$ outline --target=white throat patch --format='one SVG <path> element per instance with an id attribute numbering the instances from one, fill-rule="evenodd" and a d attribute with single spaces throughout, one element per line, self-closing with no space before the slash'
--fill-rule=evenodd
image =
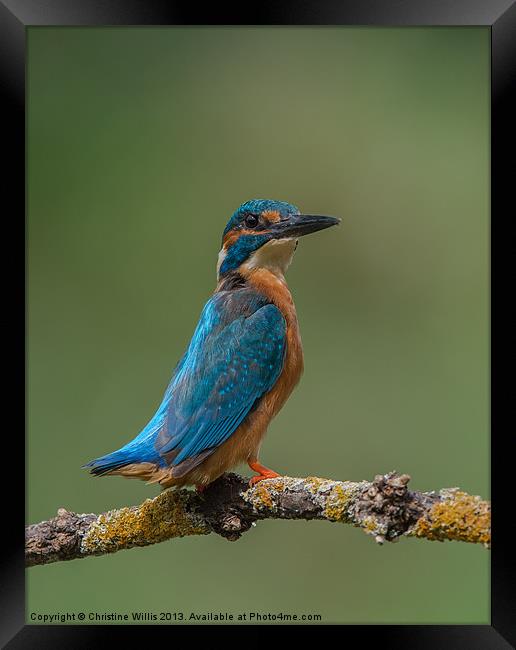
<path id="1" fill-rule="evenodd" d="M 221 277 L 220 276 L 220 269 L 225 259 L 227 254 L 227 251 L 223 246 L 219 252 L 216 270 L 217 274 L 217 278 Z"/>
<path id="2" fill-rule="evenodd" d="M 242 266 L 244 270 L 251 271 L 258 268 L 265 268 L 273 273 L 277 276 L 283 279 L 285 273 L 292 260 L 297 244 L 297 239 L 292 238 L 286 239 L 274 239 L 268 242 L 255 251 L 250 256 Z"/>

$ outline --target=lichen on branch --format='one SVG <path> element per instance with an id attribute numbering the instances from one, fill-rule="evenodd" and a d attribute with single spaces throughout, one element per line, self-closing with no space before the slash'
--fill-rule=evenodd
<path id="1" fill-rule="evenodd" d="M 313 477 L 302 478 L 282 477 L 264 480 L 249 488 L 248 479 L 228 473 L 213 483 L 201 494 L 191 490 L 167 490 L 137 506 L 127 507 L 100 514 L 76 514 L 60 508 L 55 518 L 26 527 L 26 566 L 30 566 L 111 553 L 137 546 L 146 546 L 178 537 L 216 533 L 232 541 L 236 540 L 259 519 L 316 519 L 349 524 L 361 528 L 379 543 L 393 542 L 404 536 L 441 541 L 450 540 L 482 544 L 490 547 L 490 504 L 477 496 L 472 496 L 455 488 L 432 492 L 409 491 L 409 475 L 391 472 L 377 477 L 372 481 L 338 481 Z"/>

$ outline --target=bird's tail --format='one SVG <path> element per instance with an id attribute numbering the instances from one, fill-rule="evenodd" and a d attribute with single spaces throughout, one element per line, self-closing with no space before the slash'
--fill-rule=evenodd
<path id="1" fill-rule="evenodd" d="M 138 454 L 134 448 L 128 447 L 122 447 L 121 449 L 95 459 L 84 465 L 82 467 L 90 470 L 90 473 L 96 476 L 101 476 L 112 472 L 132 463 L 142 461 L 140 454 Z"/>
<path id="2" fill-rule="evenodd" d="M 81 467 L 89 469 L 91 474 L 101 476 L 113 472 L 133 463 L 139 464 L 144 463 L 156 463 L 161 460 L 155 449 L 154 442 L 163 424 L 164 416 L 164 407 L 165 401 L 160 408 L 154 417 L 135 439 L 113 452 L 97 458 Z"/>

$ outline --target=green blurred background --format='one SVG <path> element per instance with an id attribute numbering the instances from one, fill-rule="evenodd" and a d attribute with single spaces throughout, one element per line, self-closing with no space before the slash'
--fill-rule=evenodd
<path id="1" fill-rule="evenodd" d="M 79 512 L 98 512 L 139 502 L 158 493 L 157 487 L 119 478 L 95 479 L 80 467 L 84 462 L 117 448 L 136 435 L 152 415 L 215 283 L 215 267 L 222 229 L 236 206 L 250 198 L 273 198 L 296 203 L 302 211 L 343 216 L 340 228 L 302 239 L 288 277 L 297 307 L 305 351 L 306 371 L 300 385 L 269 430 L 260 459 L 283 474 L 361 480 L 394 469 L 412 474 L 412 488 L 426 490 L 454 486 L 489 497 L 488 378 L 489 36 L 488 28 L 39 28 L 29 28 L 28 112 L 28 523 L 50 518 L 60 506 Z M 228 611 L 319 613 L 327 623 L 486 623 L 489 619 L 489 553 L 480 546 L 407 540 L 380 548 L 356 528 L 319 522 L 264 521 L 235 544 L 214 536 L 178 540 L 108 556 L 33 568 L 28 571 L 28 610 L 36 612 Z"/>

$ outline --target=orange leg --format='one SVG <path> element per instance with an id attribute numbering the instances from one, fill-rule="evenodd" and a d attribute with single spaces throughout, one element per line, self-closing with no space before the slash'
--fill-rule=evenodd
<path id="1" fill-rule="evenodd" d="M 248 465 L 253 471 L 258 472 L 258 476 L 252 477 L 249 482 L 250 486 L 254 485 L 258 482 L 265 479 L 271 478 L 275 478 L 280 476 L 279 474 L 268 468 L 259 463 L 258 459 L 248 459 Z"/>
<path id="2" fill-rule="evenodd" d="M 201 494 L 206 490 L 207 486 L 208 485 L 202 484 L 196 484 L 195 488 L 197 493 L 197 494 Z"/>

